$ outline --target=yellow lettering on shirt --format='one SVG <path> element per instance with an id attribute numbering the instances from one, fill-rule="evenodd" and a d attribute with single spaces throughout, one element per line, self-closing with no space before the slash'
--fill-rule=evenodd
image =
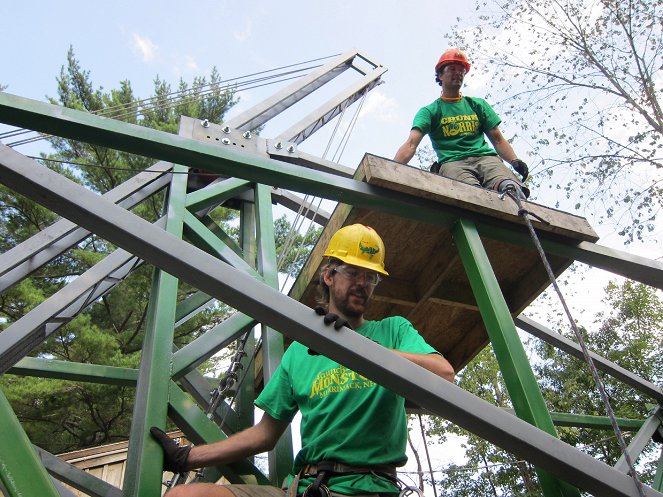
<path id="1" fill-rule="evenodd" d="M 325 371 L 319 373 L 312 383 L 311 388 L 310 398 L 316 397 L 323 398 L 330 394 L 345 391 L 349 389 L 358 389 L 373 388 L 376 383 L 359 374 L 342 366 L 335 368 Z"/>
<path id="2" fill-rule="evenodd" d="M 440 124 L 442 125 L 441 130 L 444 136 L 447 137 L 474 135 L 478 134 L 480 126 L 477 114 L 471 114 L 471 115 L 450 116 L 441 119 Z"/>

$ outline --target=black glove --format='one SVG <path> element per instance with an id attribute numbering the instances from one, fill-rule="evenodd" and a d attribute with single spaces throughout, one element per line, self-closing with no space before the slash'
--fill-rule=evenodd
<path id="1" fill-rule="evenodd" d="M 529 175 L 529 170 L 527 164 L 523 161 L 517 158 L 511 161 L 510 163 L 515 170 L 522 176 L 522 180 L 524 183 Z"/>
<path id="2" fill-rule="evenodd" d="M 323 320 L 325 325 L 329 325 L 333 322 L 334 329 L 338 330 L 344 326 L 352 329 L 347 320 L 333 313 L 329 313 L 324 307 L 318 306 L 314 310 L 319 316 L 324 316 Z"/>
<path id="3" fill-rule="evenodd" d="M 150 432 L 155 439 L 162 445 L 165 455 L 163 469 L 175 473 L 180 473 L 185 471 L 188 469 L 187 462 L 188 455 L 193 446 L 189 445 L 181 446 L 173 440 L 162 430 L 154 426 L 150 428 Z"/>

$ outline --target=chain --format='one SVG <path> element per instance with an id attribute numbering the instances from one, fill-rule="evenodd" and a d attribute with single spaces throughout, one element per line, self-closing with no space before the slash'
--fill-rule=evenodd
<path id="1" fill-rule="evenodd" d="M 237 382 L 239 378 L 239 374 L 243 368 L 241 361 L 247 355 L 245 350 L 251 331 L 249 329 L 238 342 L 237 349 L 232 358 L 228 369 L 220 380 L 216 389 L 211 392 L 210 397 L 210 402 L 205 412 L 208 419 L 212 420 L 217 409 L 221 402 L 228 397 L 230 392 Z M 166 482 L 165 486 L 170 489 L 175 486 L 189 483 L 189 472 L 185 471 L 174 475 L 170 481 Z M 203 476 L 201 472 L 197 472 L 190 482 L 196 482 Z M 225 421 L 225 415 L 221 424 L 223 425 Z"/>
<path id="2" fill-rule="evenodd" d="M 237 349 L 225 374 L 221 379 L 217 387 L 211 394 L 210 403 L 205 413 L 209 419 L 213 418 L 215 412 L 222 400 L 226 398 L 233 387 L 238 380 L 239 373 L 243 368 L 241 361 L 247 355 L 245 349 L 251 330 L 248 330 L 238 342 Z"/>

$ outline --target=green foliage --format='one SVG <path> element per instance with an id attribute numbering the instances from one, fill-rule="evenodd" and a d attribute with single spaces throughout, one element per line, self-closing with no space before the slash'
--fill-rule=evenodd
<path id="1" fill-rule="evenodd" d="M 428 434 L 441 441 L 445 441 L 447 435 L 452 434 L 466 437 L 466 441 L 462 446 L 466 450 L 464 464 L 453 465 L 445 469 L 436 483 L 440 494 L 446 496 L 465 497 L 505 495 L 538 497 L 542 495 L 538 487 L 536 476 L 531 465 L 498 448 L 482 439 L 440 418 L 430 417 L 428 421 Z M 457 382 L 458 386 L 497 406 L 505 408 L 511 407 L 510 400 L 495 357 L 491 348 L 487 346 L 458 376 Z"/>
<path id="2" fill-rule="evenodd" d="M 281 216 L 275 220 L 274 227 L 277 255 L 279 259 L 279 265 L 280 271 L 291 276 L 296 276 L 303 266 L 307 259 L 309 254 L 322 232 L 322 228 L 314 228 L 310 229 L 303 235 L 296 230 L 292 231 L 292 226 L 285 216 Z"/>
<path id="3" fill-rule="evenodd" d="M 59 452 L 128 438 L 135 389 L 130 388 L 3 375 L 0 383 L 32 441 L 47 450 Z M 130 82 L 122 81 L 118 89 L 107 92 L 93 85 L 88 71 L 83 71 L 71 48 L 67 55 L 67 62 L 57 78 L 57 98 L 50 98 L 52 103 L 174 133 L 181 114 L 221 123 L 225 113 L 236 101 L 233 92 L 220 89 L 218 72 L 214 68 L 209 79 L 201 77 L 195 79 L 191 87 L 181 80 L 176 94 L 165 81 L 156 78 L 153 98 L 141 101 L 134 96 Z M 104 296 L 50 336 L 32 355 L 75 362 L 134 368 L 138 367 L 144 333 L 153 269 L 143 264 L 121 282 L 118 288 Z M 92 235 L 0 296 L 0 329 L 4 329 L 98 262 L 115 249 L 113 245 Z M 154 160 L 94 145 L 51 136 L 50 141 L 54 153 L 42 156 L 44 165 L 96 192 L 103 193 L 119 185 L 152 164 Z M 0 242 L 4 251 L 27 239 L 53 222 L 57 216 L 35 203 L 0 186 Z M 175 345 L 183 346 L 225 318 L 232 310 L 219 304 L 200 313 L 177 328 L 175 334 Z M 162 195 L 154 195 L 132 211 L 152 222 L 162 215 L 164 199 Z M 217 208 L 212 217 L 224 227 L 238 218 L 235 210 Z M 183 300 L 194 291 L 183 283 L 178 290 L 178 301 Z"/>
<path id="4" fill-rule="evenodd" d="M 562 2 L 555 0 L 476 0 L 478 19 L 458 25 L 450 37 L 453 44 L 467 47 L 473 62 L 472 72 L 481 74 L 490 83 L 487 95 L 504 119 L 503 128 L 521 143 L 529 145 L 530 163 L 534 185 L 546 184 L 567 208 L 578 202 L 581 209 L 594 210 L 600 221 L 612 223 L 627 242 L 651 235 L 663 202 L 661 153 L 663 149 L 663 113 L 661 103 L 660 72 L 663 65 L 662 11 L 660 1 L 638 0 L 629 2 L 577 0 Z"/>
<path id="5" fill-rule="evenodd" d="M 592 351 L 612 361 L 655 384 L 663 382 L 663 361 L 660 352 L 663 347 L 663 301 L 659 292 L 647 286 L 627 281 L 622 284 L 610 283 L 605 290 L 606 311 L 597 314 L 592 334 L 582 329 L 585 340 Z M 442 419 L 431 417 L 428 421 L 428 434 L 441 443 L 451 434 L 464 436 L 465 462 L 446 468 L 437 482 L 441 495 L 458 497 L 507 495 L 520 496 L 542 496 L 533 466 Z M 589 415 L 606 416 L 605 408 L 585 363 L 542 342 L 536 342 L 534 346 L 533 368 L 548 407 L 551 411 Z M 499 407 L 510 407 L 510 400 L 496 360 L 488 346 L 457 376 L 460 387 Z M 612 466 L 622 454 L 612 431 L 558 427 L 559 438 Z M 602 378 L 616 416 L 642 420 L 648 416 L 648 405 L 653 400 L 604 374 Z M 655 469 L 652 460 L 658 459 L 660 448 L 651 444 L 638 461 L 644 468 L 638 476 L 645 482 L 651 484 Z M 625 433 L 627 444 L 632 434 Z M 569 329 L 562 322 L 559 329 Z"/>
<path id="6" fill-rule="evenodd" d="M 0 377 L 0 384 L 33 443 L 55 453 L 128 439 L 134 402 L 135 388 L 15 376 L 7 374 Z M 214 68 L 209 78 L 195 78 L 191 86 L 182 80 L 174 93 L 168 83 L 157 77 L 154 82 L 154 96 L 144 100 L 135 98 L 129 81 L 122 81 L 118 89 L 107 92 L 93 85 L 88 71 L 83 71 L 71 48 L 57 81 L 57 98 L 50 99 L 53 103 L 172 133 L 177 133 L 181 115 L 222 123 L 226 111 L 237 102 L 233 91 L 221 90 L 219 73 Z M 119 285 L 49 336 L 31 355 L 76 363 L 138 368 L 144 336 L 154 269 L 143 263 L 133 270 Z M 95 236 L 91 236 L 0 295 L 0 331 L 9 326 L 116 249 L 113 245 Z M 154 163 L 152 159 L 68 139 L 49 137 L 54 153 L 41 157 L 44 165 L 96 192 L 103 193 L 121 184 Z M 55 221 L 56 215 L 36 203 L 0 186 L 0 248 L 5 251 L 29 238 Z M 283 217 L 275 222 L 277 254 L 282 255 L 281 270 L 292 275 L 298 273 L 321 229 L 312 230 L 304 236 L 297 234 L 289 238 L 290 223 Z M 234 311 L 225 304 L 215 303 L 178 326 L 175 331 L 174 342 L 179 347 L 186 345 L 227 318 Z M 237 242 L 239 235 L 237 210 L 221 206 L 208 213 L 204 221 L 221 235 L 221 231 Z M 133 213 L 149 221 L 154 221 L 163 215 L 164 194 L 156 194 L 134 208 Z M 182 302 L 197 291 L 180 281 L 177 301 Z M 214 358 L 200 368 L 204 373 L 215 370 L 219 359 Z"/>

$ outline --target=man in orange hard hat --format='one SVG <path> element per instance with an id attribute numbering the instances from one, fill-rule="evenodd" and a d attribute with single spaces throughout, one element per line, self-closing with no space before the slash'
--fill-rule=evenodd
<path id="1" fill-rule="evenodd" d="M 416 115 L 409 135 L 405 143 L 397 151 L 394 160 L 406 164 L 411 160 L 424 135 L 428 134 L 438 159 L 431 170 L 452 179 L 502 192 L 511 187 L 523 197 L 529 196 L 529 189 L 523 185 L 529 173 L 526 163 L 518 158 L 512 147 L 502 134 L 498 126 L 502 121 L 487 101 L 481 98 L 464 96 L 460 91 L 464 78 L 471 66 L 465 53 L 458 48 L 452 48 L 444 52 L 435 66 L 435 79 L 442 88 L 441 96 L 432 103 L 420 109 Z M 521 181 L 502 162 L 507 161 L 522 177 Z M 484 135 L 488 137 L 493 147 L 486 142 Z"/>
<path id="2" fill-rule="evenodd" d="M 259 423 L 222 441 L 208 445 L 180 447 L 155 426 L 150 430 L 165 450 L 165 470 L 178 472 L 211 465 L 222 465 L 272 449 L 298 411 L 302 414 L 300 429 L 302 442 L 291 472 L 282 489 L 261 485 L 219 485 L 204 483 L 176 486 L 167 493 L 168 497 L 291 497 L 303 494 L 307 497 L 330 497 L 338 495 L 365 497 L 380 495 L 397 497 L 402 484 L 396 475 L 396 467 L 406 463 L 407 423 L 404 398 L 297 342 L 293 342 L 286 351 L 278 368 L 254 403 L 265 412 Z M 377 321 L 366 321 L 363 316 L 367 304 L 381 277 L 389 275 L 384 266 L 385 249 L 382 240 L 372 228 L 355 223 L 340 229 L 331 238 L 319 276 L 321 306 L 315 309 L 327 325 L 339 329 L 345 326 L 449 381 L 454 379 L 454 371 L 448 361 L 425 341 L 405 318 L 396 316 Z"/>

